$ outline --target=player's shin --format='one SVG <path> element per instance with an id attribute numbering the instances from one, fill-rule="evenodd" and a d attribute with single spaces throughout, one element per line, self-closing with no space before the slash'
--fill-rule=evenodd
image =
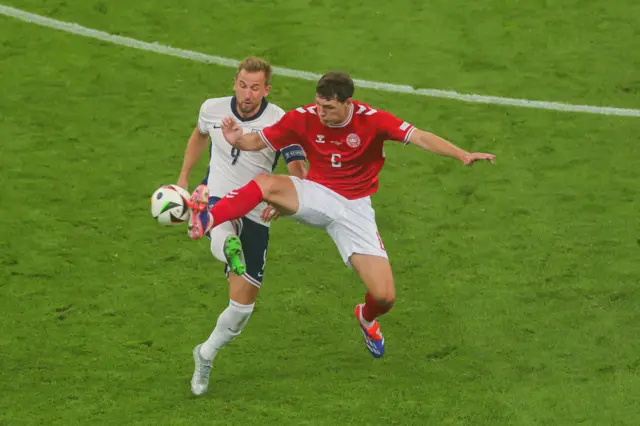
<path id="1" fill-rule="evenodd" d="M 227 194 L 209 210 L 213 216 L 213 227 L 217 226 L 227 221 L 243 217 L 256 207 L 263 200 L 263 194 L 261 188 L 253 179 L 245 186 L 236 190 L 231 191 Z"/>
<path id="2" fill-rule="evenodd" d="M 383 303 L 376 301 L 368 292 L 365 296 L 365 303 L 362 309 L 362 321 L 366 326 L 370 326 L 376 318 L 390 311 L 393 305 L 392 303 Z"/>
<path id="3" fill-rule="evenodd" d="M 215 328 L 207 340 L 202 345 L 200 349 L 200 356 L 207 360 L 212 360 L 215 356 L 217 351 L 233 340 L 237 336 L 239 335 L 246 324 L 254 308 L 254 304 L 246 305 L 230 300 L 228 307 L 222 312 L 218 318 Z"/>

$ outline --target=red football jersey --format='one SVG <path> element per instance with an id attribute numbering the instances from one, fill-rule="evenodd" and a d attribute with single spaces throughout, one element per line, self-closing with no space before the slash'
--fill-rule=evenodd
<path id="1" fill-rule="evenodd" d="M 279 150 L 293 144 L 298 144 L 302 146 L 309 162 L 309 169 L 307 179 L 318 183 L 340 194 L 348 199 L 355 199 L 367 196 L 375 192 L 378 187 L 378 175 L 384 163 L 383 143 L 386 139 L 407 143 L 415 127 L 387 112 L 374 109 L 368 105 L 354 101 L 348 119 L 342 125 L 326 126 L 321 122 L 316 112 L 315 103 L 288 112 L 276 123 L 259 132 L 266 145 L 275 150 Z"/>

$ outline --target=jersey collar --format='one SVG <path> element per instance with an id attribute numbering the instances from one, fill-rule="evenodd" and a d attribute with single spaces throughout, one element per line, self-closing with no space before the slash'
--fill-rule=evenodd
<path id="1" fill-rule="evenodd" d="M 328 125 L 328 127 L 337 128 L 346 127 L 350 122 L 353 116 L 354 110 L 354 105 L 352 102 L 351 108 L 349 112 L 349 114 L 347 118 L 343 123 L 332 125 Z"/>
<path id="2" fill-rule="evenodd" d="M 240 116 L 237 110 L 237 105 L 236 98 L 234 95 L 231 99 L 231 110 L 235 117 L 241 121 L 244 122 L 252 121 L 257 119 L 263 114 L 266 109 L 268 105 L 268 101 L 263 96 L 259 110 L 254 115 L 247 118 L 244 118 Z"/>

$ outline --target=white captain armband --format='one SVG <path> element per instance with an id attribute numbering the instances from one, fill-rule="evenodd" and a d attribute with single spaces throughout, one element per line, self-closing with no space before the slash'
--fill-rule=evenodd
<path id="1" fill-rule="evenodd" d="M 290 145 L 280 150 L 284 159 L 287 164 L 293 161 L 300 160 L 305 160 L 306 158 L 303 148 L 299 145 Z"/>

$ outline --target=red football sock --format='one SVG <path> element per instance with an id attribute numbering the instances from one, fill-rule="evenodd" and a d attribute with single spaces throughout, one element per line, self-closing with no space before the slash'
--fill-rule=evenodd
<path id="1" fill-rule="evenodd" d="M 362 310 L 362 315 L 363 319 L 369 322 L 373 321 L 379 316 L 391 310 L 392 306 L 393 305 L 383 306 L 377 303 L 371 295 L 368 292 L 365 296 L 365 304 Z"/>
<path id="2" fill-rule="evenodd" d="M 241 188 L 229 192 L 210 209 L 214 219 L 213 226 L 217 226 L 227 221 L 237 219 L 246 215 L 262 201 L 263 197 L 262 190 L 256 182 L 252 179 L 248 184 Z"/>

